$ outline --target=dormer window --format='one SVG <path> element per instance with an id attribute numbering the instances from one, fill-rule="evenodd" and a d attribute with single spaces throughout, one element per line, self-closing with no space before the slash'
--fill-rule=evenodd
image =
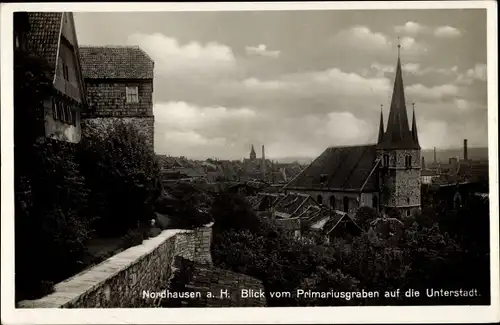
<path id="1" fill-rule="evenodd" d="M 138 88 L 137 86 L 133 86 L 131 87 L 126 87 L 126 99 L 127 103 L 137 103 L 139 102 L 138 93 Z"/>
<path id="2" fill-rule="evenodd" d="M 322 174 L 321 176 L 320 174 L 320 183 L 326 183 L 327 179 L 327 175 L 326 174 Z"/>

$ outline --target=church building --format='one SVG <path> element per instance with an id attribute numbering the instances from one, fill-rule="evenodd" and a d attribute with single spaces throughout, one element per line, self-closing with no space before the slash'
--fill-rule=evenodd
<path id="1" fill-rule="evenodd" d="M 403 216 L 409 216 L 413 211 L 421 209 L 421 148 L 419 144 L 414 104 L 413 111 L 412 125 L 410 130 L 406 106 L 401 64 L 398 44 L 398 55 L 396 71 L 387 128 L 384 128 L 383 112 L 381 110 L 378 139 L 374 144 L 354 146 L 329 147 L 306 168 L 283 188 L 289 192 L 301 192 L 311 195 L 321 204 L 337 210 L 354 214 L 360 206 L 370 206 L 381 212 L 391 209 L 398 209 Z"/>

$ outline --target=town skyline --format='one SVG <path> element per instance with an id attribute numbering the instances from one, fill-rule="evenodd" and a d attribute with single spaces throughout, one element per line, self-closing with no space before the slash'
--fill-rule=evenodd
<path id="1" fill-rule="evenodd" d="M 265 145 L 270 157 L 316 157 L 325 147 L 375 143 L 381 104 L 387 121 L 397 55 L 398 35 L 402 46 L 401 57 L 404 72 L 408 117 L 414 101 L 422 148 L 460 148 L 463 138 L 468 138 L 470 147 L 487 147 L 486 40 L 485 10 L 466 9 L 462 10 L 416 10 L 340 11 L 330 10 L 299 12 L 286 11 L 222 12 L 100 13 L 75 13 L 75 22 L 80 45 L 138 45 L 155 60 L 154 114 L 155 118 L 155 150 L 160 154 L 237 159 L 248 156 L 250 145 Z M 110 24 L 120 28 L 106 28 Z"/>

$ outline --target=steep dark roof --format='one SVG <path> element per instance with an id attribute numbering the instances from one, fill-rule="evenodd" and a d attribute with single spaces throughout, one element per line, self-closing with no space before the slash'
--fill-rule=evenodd
<path id="1" fill-rule="evenodd" d="M 376 164 L 376 145 L 366 145 L 362 146 L 340 147 L 332 147 L 328 148 L 294 179 L 288 183 L 285 187 L 291 189 L 293 188 L 322 190 L 353 190 L 358 191 L 362 189 L 366 191 L 375 190 L 376 181 L 375 172 L 370 175 Z"/>
<path id="2" fill-rule="evenodd" d="M 382 140 L 378 142 L 378 147 L 382 149 L 420 149 L 420 146 L 415 141 L 409 126 L 406 106 L 401 64 L 399 54 L 398 57 L 392 97 L 389 116 L 387 124 L 387 128 Z"/>
<path id="3" fill-rule="evenodd" d="M 124 47 L 110 46 L 104 47 L 80 47 L 80 59 L 84 77 L 90 79 L 153 79 L 154 71 L 154 62 L 143 50 L 136 46 Z"/>
<path id="4" fill-rule="evenodd" d="M 48 75 L 52 80 L 54 77 L 57 59 L 57 52 L 61 29 L 62 19 L 62 12 L 28 12 L 28 18 L 30 27 L 30 31 L 28 34 L 28 48 L 44 59 L 53 68 Z"/>
<path id="5" fill-rule="evenodd" d="M 283 213 L 288 215 L 293 216 L 298 209 L 308 203 L 308 205 L 314 204 L 317 202 L 308 195 L 300 193 L 289 193 L 282 197 L 279 201 L 275 203 L 273 208 L 276 212 Z"/>

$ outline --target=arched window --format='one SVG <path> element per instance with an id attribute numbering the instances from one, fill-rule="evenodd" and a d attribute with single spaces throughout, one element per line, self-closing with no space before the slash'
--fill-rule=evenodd
<path id="1" fill-rule="evenodd" d="M 336 208 L 335 205 L 335 196 L 331 195 L 329 199 L 330 203 L 330 208 L 334 210 Z"/>
<path id="2" fill-rule="evenodd" d="M 378 210 L 378 199 L 376 195 L 372 197 L 372 207 L 376 210 Z"/>
<path id="3" fill-rule="evenodd" d="M 343 199 L 343 208 L 344 212 L 348 212 L 349 210 L 349 199 L 346 195 Z"/>
<path id="4" fill-rule="evenodd" d="M 388 155 L 384 155 L 383 158 L 383 163 L 384 167 L 389 167 L 389 157 Z"/>
<path id="5" fill-rule="evenodd" d="M 405 167 L 407 168 L 411 168 L 412 159 L 411 155 L 406 155 L 405 158 Z"/>
<path id="6" fill-rule="evenodd" d="M 321 206 L 323 203 L 323 197 L 320 195 L 318 195 L 317 197 L 317 201 Z"/>

